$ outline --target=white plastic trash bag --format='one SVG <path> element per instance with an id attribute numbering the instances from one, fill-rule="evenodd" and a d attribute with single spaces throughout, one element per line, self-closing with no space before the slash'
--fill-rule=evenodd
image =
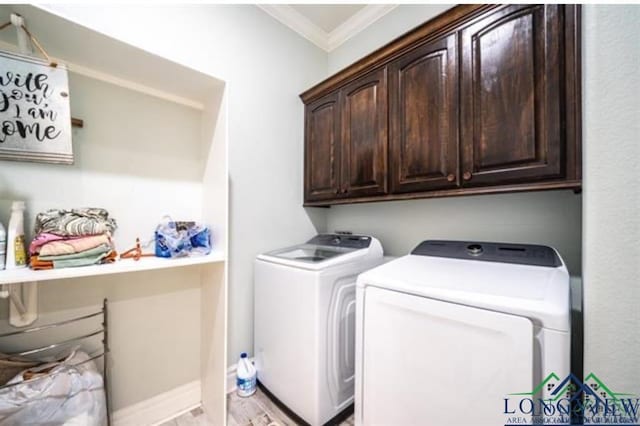
<path id="1" fill-rule="evenodd" d="M 98 371 L 93 361 L 84 362 L 90 358 L 85 352 L 75 350 L 61 362 L 47 364 L 28 370 L 34 373 L 54 367 L 48 374 L 40 378 L 25 381 L 21 372 L 8 383 L 17 385 L 0 389 L 0 424 L 4 426 L 23 425 L 64 425 L 101 426 L 106 425 L 106 402 L 102 375 Z"/>

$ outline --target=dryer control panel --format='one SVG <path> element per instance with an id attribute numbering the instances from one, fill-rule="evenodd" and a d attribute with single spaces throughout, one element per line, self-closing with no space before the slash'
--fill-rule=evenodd
<path id="1" fill-rule="evenodd" d="M 562 263 L 555 250 L 548 246 L 525 244 L 459 241 L 437 240 L 426 240 L 419 244 L 410 254 L 415 255 L 453 258 L 457 259 L 474 260 L 529 265 L 533 266 L 560 267 Z"/>

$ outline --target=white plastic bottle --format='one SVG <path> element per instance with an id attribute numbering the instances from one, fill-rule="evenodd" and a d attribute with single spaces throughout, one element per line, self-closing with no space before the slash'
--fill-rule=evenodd
<path id="1" fill-rule="evenodd" d="M 6 257 L 6 234 L 4 226 L 0 222 L 0 270 L 1 270 L 5 269 Z"/>
<path id="2" fill-rule="evenodd" d="M 242 352 L 237 365 L 237 394 L 242 397 L 247 397 L 253 395 L 256 391 L 256 381 L 257 373 L 255 367 L 249 360 L 246 353 Z"/>
<path id="3" fill-rule="evenodd" d="M 24 229 L 24 217 L 25 203 L 22 201 L 14 201 L 12 205 L 12 210 L 7 231 L 6 256 L 6 270 L 26 267 L 27 262 Z"/>

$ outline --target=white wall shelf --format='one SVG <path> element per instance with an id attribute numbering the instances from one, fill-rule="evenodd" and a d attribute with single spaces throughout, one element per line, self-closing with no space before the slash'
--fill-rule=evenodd
<path id="1" fill-rule="evenodd" d="M 125 273 L 137 272 L 215 263 L 220 262 L 224 262 L 226 258 L 224 253 L 215 251 L 205 256 L 170 259 L 155 257 L 144 257 L 137 261 L 130 259 L 119 260 L 111 264 L 97 265 L 71 268 L 44 270 L 39 270 L 35 271 L 28 268 L 7 271 L 7 270 L 0 271 L 0 285 L 3 285 L 26 282 L 39 282 L 55 280 L 98 276 Z"/>

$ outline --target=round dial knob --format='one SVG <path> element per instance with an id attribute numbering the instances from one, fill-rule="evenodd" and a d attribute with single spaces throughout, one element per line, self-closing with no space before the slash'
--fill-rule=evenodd
<path id="1" fill-rule="evenodd" d="M 483 251 L 482 245 L 478 244 L 469 244 L 467 247 L 467 251 L 470 255 L 475 256 L 479 256 Z"/>

